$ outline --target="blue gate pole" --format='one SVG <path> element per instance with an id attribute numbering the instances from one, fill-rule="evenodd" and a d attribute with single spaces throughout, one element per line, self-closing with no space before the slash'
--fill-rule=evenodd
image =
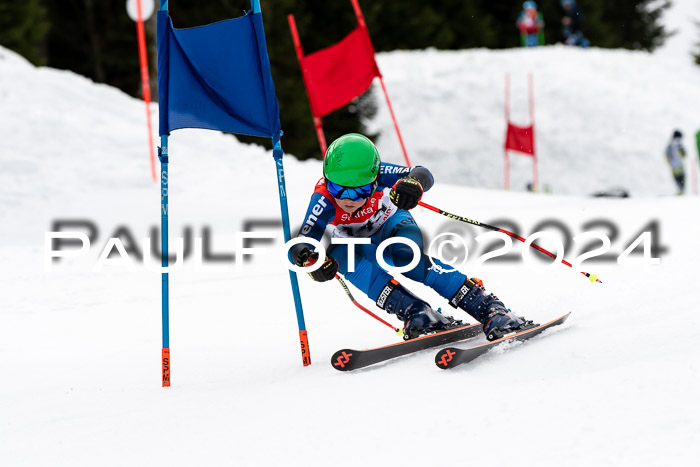
<path id="1" fill-rule="evenodd" d="M 283 152 L 280 141 L 282 132 L 281 131 L 273 137 L 273 156 L 276 165 L 279 188 L 279 195 L 282 218 L 285 243 L 289 241 L 291 237 L 286 190 L 286 185 L 284 176 L 283 157 Z M 289 270 L 290 281 L 291 283 L 297 318 L 298 324 L 303 366 L 311 365 L 310 352 L 299 288 L 296 272 Z"/>
<path id="2" fill-rule="evenodd" d="M 169 252 L 168 245 L 168 135 L 161 135 L 161 145 L 158 154 L 161 165 L 161 261 L 162 267 L 167 268 Z M 170 366 L 169 327 L 169 276 L 167 269 L 162 274 L 162 375 L 162 387 L 170 387 Z M 160 0 L 160 11 L 168 11 L 168 0 Z"/>
<path id="3" fill-rule="evenodd" d="M 161 255 L 161 263 L 163 268 L 167 268 L 169 264 L 168 231 L 168 157 L 167 136 L 161 136 L 161 146 L 158 152 L 158 156 L 161 163 L 161 241 L 162 248 Z M 166 269 L 162 274 L 162 383 L 163 387 L 170 386 L 169 312 L 169 274 Z"/>

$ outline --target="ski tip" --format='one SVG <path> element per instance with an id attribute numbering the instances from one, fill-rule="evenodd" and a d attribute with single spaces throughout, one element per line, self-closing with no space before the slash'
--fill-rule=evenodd
<path id="1" fill-rule="evenodd" d="M 348 371 L 352 369 L 350 365 L 352 355 L 356 351 L 348 349 L 343 349 L 334 353 L 331 359 L 331 363 L 334 368 L 339 371 Z"/>
<path id="2" fill-rule="evenodd" d="M 435 357 L 435 362 L 438 367 L 442 369 L 447 369 L 451 367 L 451 363 L 458 349 L 451 347 L 443 349 L 438 352 Z"/>

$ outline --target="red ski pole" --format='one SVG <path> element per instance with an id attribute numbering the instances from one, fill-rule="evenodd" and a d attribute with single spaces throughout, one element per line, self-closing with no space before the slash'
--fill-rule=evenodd
<path id="1" fill-rule="evenodd" d="M 455 215 L 447 212 L 423 202 L 419 202 L 418 204 L 423 207 L 449 218 L 494 231 L 503 233 L 524 243 L 526 242 L 526 239 L 516 234 L 501 228 L 482 223 L 465 217 Z M 556 259 L 556 255 L 534 243 L 531 243 L 530 246 L 540 252 L 552 258 Z M 596 275 L 585 272 L 580 273 L 584 275 L 592 282 L 603 283 L 597 277 Z M 560 260 L 563 264 L 572 268 L 572 264 L 564 260 Z"/>
<path id="2" fill-rule="evenodd" d="M 352 302 L 354 304 L 360 309 L 380 322 L 389 327 L 399 335 L 403 335 L 403 329 L 395 327 L 363 306 L 358 302 L 355 299 L 344 281 L 337 273 L 335 277 L 343 288 L 345 292 Z"/>

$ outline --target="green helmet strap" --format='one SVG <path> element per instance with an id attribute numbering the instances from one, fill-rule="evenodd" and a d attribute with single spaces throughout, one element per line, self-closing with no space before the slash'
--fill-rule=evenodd
<path id="1" fill-rule="evenodd" d="M 367 137 L 354 133 L 341 136 L 330 144 L 326 152 L 324 160 L 324 177 L 334 183 L 347 187 L 359 187 L 372 183 L 377 179 L 381 162 L 379 154 L 374 144 Z"/>

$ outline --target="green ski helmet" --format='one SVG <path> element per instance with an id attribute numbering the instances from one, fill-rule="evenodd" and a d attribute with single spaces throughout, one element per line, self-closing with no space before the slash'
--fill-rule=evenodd
<path id="1" fill-rule="evenodd" d="M 324 176 L 327 180 L 344 187 L 361 187 L 375 182 L 378 176 L 381 160 L 378 152 L 371 140 L 364 136 L 356 133 L 351 133 L 342 136 L 332 142 L 327 149 L 324 161 Z"/>

